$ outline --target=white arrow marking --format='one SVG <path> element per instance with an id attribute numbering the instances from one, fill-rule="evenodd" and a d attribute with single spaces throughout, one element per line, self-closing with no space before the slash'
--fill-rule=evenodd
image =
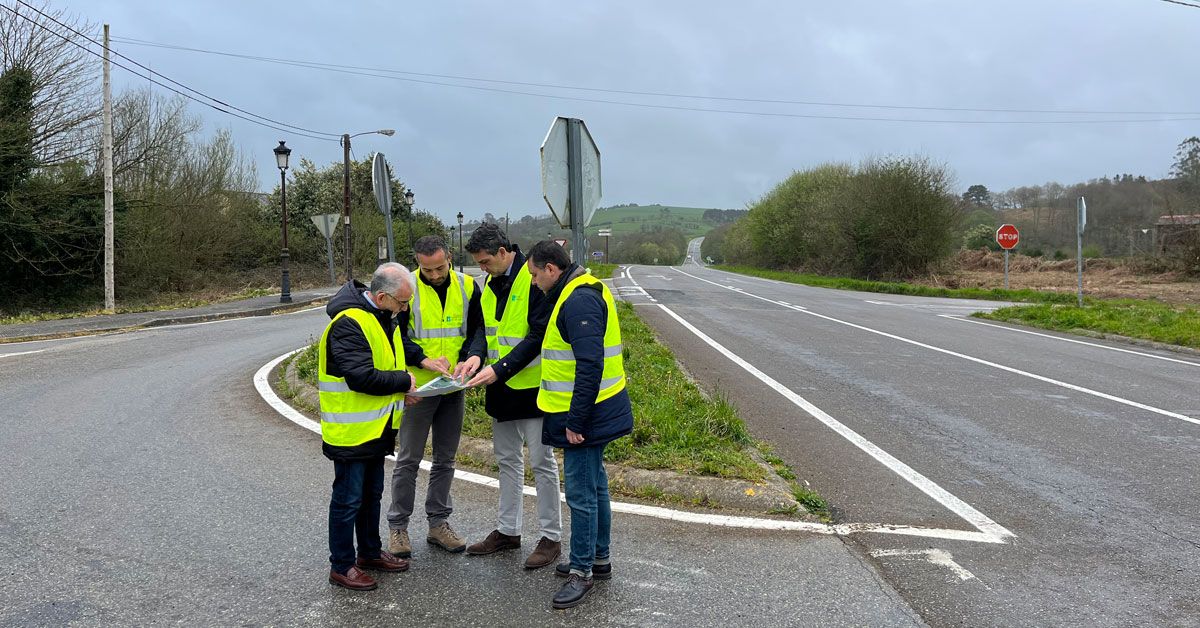
<path id="1" fill-rule="evenodd" d="M 976 578 L 972 573 L 955 562 L 951 554 L 947 551 L 939 549 L 913 550 L 891 549 L 875 550 L 870 552 L 871 556 L 878 558 L 887 557 L 914 558 L 923 559 L 935 565 L 948 568 L 963 581 Z"/>

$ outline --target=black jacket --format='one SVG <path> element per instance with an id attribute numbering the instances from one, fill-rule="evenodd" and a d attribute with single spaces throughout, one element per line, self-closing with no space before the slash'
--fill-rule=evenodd
<path id="1" fill-rule="evenodd" d="M 596 404 L 603 372 L 604 336 L 607 330 L 608 308 L 599 286 L 585 285 L 574 290 L 562 304 L 555 324 L 563 339 L 571 345 L 576 361 L 574 389 L 569 411 L 545 414 L 542 439 L 544 444 L 559 448 L 576 447 L 567 441 L 565 430 L 569 428 L 586 438 L 579 448 L 606 444 L 633 431 L 634 419 L 627 389 L 623 389 L 615 395 Z M 584 272 L 577 264 L 571 264 L 546 297 L 547 309 L 552 311 L 567 283 Z"/>
<path id="2" fill-rule="evenodd" d="M 552 308 L 546 306 L 546 297 L 536 286 L 531 284 L 527 320 L 529 328 L 526 338 L 501 360 L 492 366 L 497 376 L 497 382 L 486 387 L 485 398 L 485 411 L 498 422 L 542 417 L 543 413 L 537 406 L 537 387 L 518 390 L 508 387 L 505 382 L 519 372 L 540 354 L 542 341 Z M 504 276 L 490 278 L 487 289 L 496 295 L 495 318 L 501 318 L 510 294 L 512 281 L 527 260 L 514 243 L 513 248 L 515 256 L 510 269 Z"/>
<path id="3" fill-rule="evenodd" d="M 353 391 L 374 395 L 389 395 L 409 391 L 413 380 L 407 371 L 382 371 L 375 369 L 371 348 L 357 321 L 344 316 L 332 325 L 326 341 L 328 375 L 345 378 L 348 387 Z M 356 280 L 345 284 L 329 301 L 326 310 L 331 319 L 344 310 L 355 308 L 371 313 L 377 318 L 391 343 L 395 322 L 389 312 L 377 308 L 369 302 L 363 294 L 368 287 Z M 323 443 L 323 452 L 329 459 L 343 461 L 370 459 L 393 454 L 396 432 L 389 421 L 379 437 L 356 446 L 346 447 Z"/>

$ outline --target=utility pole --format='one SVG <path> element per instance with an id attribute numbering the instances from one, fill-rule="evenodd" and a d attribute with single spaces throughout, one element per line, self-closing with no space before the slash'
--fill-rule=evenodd
<path id="1" fill-rule="evenodd" d="M 344 258 L 346 277 L 348 282 L 353 280 L 352 242 L 351 229 L 350 186 L 350 135 L 345 133 L 342 137 L 342 143 L 344 151 L 343 193 L 344 251 Z"/>
<path id="2" fill-rule="evenodd" d="M 114 246 L 113 153 L 111 91 L 109 45 L 109 24 L 103 24 L 103 79 L 102 83 L 103 101 L 102 126 L 102 157 L 104 172 L 104 286 L 105 312 L 115 313 Z"/>

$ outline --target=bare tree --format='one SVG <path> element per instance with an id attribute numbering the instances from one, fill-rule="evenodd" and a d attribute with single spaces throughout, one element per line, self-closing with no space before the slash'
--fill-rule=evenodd
<path id="1" fill-rule="evenodd" d="M 92 45 L 51 20 L 20 4 L 0 10 L 0 71 L 20 66 L 31 71 L 34 77 L 33 126 L 33 149 L 38 162 L 43 165 L 52 165 L 87 157 L 95 134 L 92 129 L 99 124 L 100 96 L 97 78 L 100 68 L 100 60 L 74 43 L 86 46 Z M 82 33 L 92 33 L 96 28 L 61 10 L 50 8 L 44 2 L 36 9 Z"/>

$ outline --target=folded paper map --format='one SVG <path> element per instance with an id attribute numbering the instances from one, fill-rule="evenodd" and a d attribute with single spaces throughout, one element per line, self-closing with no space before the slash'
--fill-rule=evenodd
<path id="1" fill-rule="evenodd" d="M 440 375 L 433 380 L 405 394 L 416 397 L 429 397 L 441 395 L 458 391 L 466 388 L 465 382 Z"/>

